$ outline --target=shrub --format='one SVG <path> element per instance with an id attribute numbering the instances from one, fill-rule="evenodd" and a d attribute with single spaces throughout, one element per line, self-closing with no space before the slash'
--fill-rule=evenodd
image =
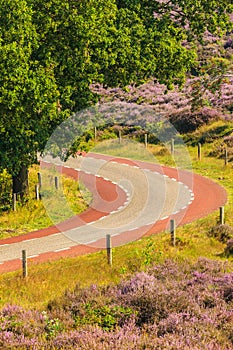
<path id="1" fill-rule="evenodd" d="M 233 255 L 233 238 L 229 240 L 228 239 L 227 244 L 224 251 L 226 255 Z"/>
<path id="2" fill-rule="evenodd" d="M 220 242 L 225 243 L 230 239 L 233 238 L 233 228 L 230 226 L 226 224 L 220 224 L 216 226 L 211 228 L 209 231 L 208 235 L 211 237 L 213 237 L 217 238 Z"/>
<path id="3" fill-rule="evenodd" d="M 193 112 L 182 112 L 182 111 L 170 115 L 169 120 L 174 126 L 181 134 L 194 131 L 203 125 L 208 124 L 220 118 L 220 114 L 217 110 L 206 107 L 204 107 L 199 110 L 192 113 Z"/>
<path id="4" fill-rule="evenodd" d="M 220 141 L 216 141 L 213 145 L 213 150 L 208 154 L 211 156 L 219 158 L 224 158 L 225 156 L 225 150 L 227 149 L 228 162 L 233 160 L 233 136 L 231 135 L 228 136 L 226 136 Z"/>
<path id="5" fill-rule="evenodd" d="M 10 175 L 5 170 L 1 173 L 0 174 L 0 211 L 5 210 L 9 210 L 11 206 L 12 185 L 12 180 Z"/>
<path id="6" fill-rule="evenodd" d="M 106 287 L 100 287 L 93 285 L 84 289 L 77 287 L 73 292 L 68 292 L 59 300 L 49 304 L 49 309 L 45 312 L 27 311 L 16 306 L 7 306 L 0 313 L 0 349 L 69 350 L 74 349 L 87 350 L 91 349 L 95 350 L 162 349 L 186 350 L 191 349 L 216 349 L 220 350 L 231 349 L 233 345 L 233 272 L 229 273 L 229 264 L 202 258 L 193 264 L 186 261 L 177 263 L 169 259 L 162 264 L 151 265 L 146 271 L 136 273 L 130 277 L 124 279 L 117 285 L 110 285 Z"/>

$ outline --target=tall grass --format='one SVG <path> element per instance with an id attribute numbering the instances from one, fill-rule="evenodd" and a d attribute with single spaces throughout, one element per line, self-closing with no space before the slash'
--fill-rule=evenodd
<path id="1" fill-rule="evenodd" d="M 37 174 L 39 170 L 38 166 L 33 166 L 29 172 L 29 194 L 28 199 L 25 205 L 17 204 L 17 211 L 0 212 L 0 239 L 16 236 L 32 231 L 50 226 L 54 223 L 47 214 L 43 202 L 35 199 L 35 186 L 37 182 Z M 87 200 L 91 195 L 87 189 L 82 189 L 82 194 L 80 191 L 78 182 L 66 176 L 62 176 L 62 183 L 64 194 L 69 205 L 72 213 L 78 214 L 86 209 L 88 201 Z M 57 214 L 57 221 L 59 222 L 67 219 L 63 212 L 63 208 L 61 208 Z"/>
<path id="2" fill-rule="evenodd" d="M 217 224 L 218 218 L 218 212 L 215 212 L 202 219 L 177 229 L 177 246 L 173 248 L 170 244 L 170 235 L 165 232 L 148 237 L 144 237 L 137 241 L 113 249 L 113 267 L 108 266 L 105 251 L 101 251 L 94 254 L 72 258 L 66 258 L 53 262 L 48 262 L 38 265 L 31 262 L 29 265 L 29 276 L 26 281 L 22 279 L 20 271 L 4 274 L 0 276 L 1 289 L 0 290 L 0 306 L 10 303 L 18 304 L 28 308 L 36 308 L 43 309 L 49 301 L 58 298 L 68 289 L 72 290 L 77 283 L 84 287 L 96 283 L 103 285 L 118 282 L 123 276 L 135 271 L 140 271 L 153 262 L 163 262 L 165 259 L 170 258 L 180 261 L 186 260 L 195 261 L 198 257 L 203 256 L 212 259 L 227 260 L 223 253 L 224 249 L 224 244 L 208 236 L 209 229 Z M 226 214 L 226 220 L 229 225 L 233 225 L 233 208 L 232 210 L 233 198 L 232 163 L 225 166 L 223 160 L 208 157 L 211 145 L 203 145 L 202 161 L 197 160 L 197 147 L 191 147 L 188 148 L 192 161 L 193 171 L 213 179 L 221 184 L 227 189 L 229 197 L 225 210 Z M 170 164 L 170 157 L 168 153 L 159 146 L 150 146 L 150 151 L 156 155 L 156 159 L 163 164 Z M 233 266 L 233 260 L 230 256 L 228 260 Z"/>

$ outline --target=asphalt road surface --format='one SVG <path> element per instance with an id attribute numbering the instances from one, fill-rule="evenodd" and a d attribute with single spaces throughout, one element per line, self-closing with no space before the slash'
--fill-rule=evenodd
<path id="1" fill-rule="evenodd" d="M 19 268 L 22 250 L 26 250 L 28 258 L 35 261 L 42 261 L 57 258 L 61 256 L 71 256 L 104 248 L 106 234 L 110 234 L 113 238 L 113 246 L 123 244 L 151 233 L 160 231 L 167 228 L 170 218 L 175 218 L 178 224 L 189 222 L 214 210 L 219 206 L 226 202 L 227 197 L 224 189 L 210 180 L 188 172 L 166 167 L 162 167 L 152 163 L 134 162 L 123 159 L 116 159 L 107 156 L 91 154 L 77 159 L 71 159 L 62 169 L 57 160 L 57 169 L 70 176 L 80 178 L 93 194 L 89 209 L 84 213 L 71 219 L 47 229 L 36 231 L 22 236 L 0 241 L 0 271 L 4 272 Z M 56 210 L 56 201 L 63 200 L 56 197 L 47 211 L 51 217 Z M 44 163 L 45 167 L 52 161 L 48 158 Z M 64 200 L 64 211 L 68 203 Z"/>

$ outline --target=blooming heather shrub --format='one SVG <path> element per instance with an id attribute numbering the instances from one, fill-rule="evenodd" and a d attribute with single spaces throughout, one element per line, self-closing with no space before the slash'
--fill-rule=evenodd
<path id="1" fill-rule="evenodd" d="M 0 312 L 0 349 L 42 349 L 47 350 L 58 349 L 62 350 L 77 349 L 86 350 L 92 349 L 97 350 L 166 349 L 229 350 L 233 348 L 233 273 L 229 272 L 231 264 L 200 258 L 196 263 L 192 264 L 187 261 L 177 262 L 170 260 L 148 267 L 146 271 L 139 272 L 123 280 L 117 285 L 102 287 L 94 285 L 84 289 L 77 286 L 74 291 L 66 293 L 60 300 L 50 303 L 47 312 L 26 311 L 16 306 L 8 306 Z M 48 321 L 57 320 L 64 326 L 57 332 L 51 332 L 49 337 L 41 334 L 48 326 Z M 34 316 L 34 324 L 30 318 Z M 79 322 L 75 322 L 78 315 Z"/>
<path id="2" fill-rule="evenodd" d="M 208 234 L 209 236 L 217 238 L 220 241 L 224 243 L 226 243 L 229 239 L 233 238 L 233 227 L 230 226 L 226 224 L 220 224 L 216 226 L 215 226 L 210 229 Z"/>
<path id="3" fill-rule="evenodd" d="M 223 142 L 224 140 L 225 145 L 230 148 L 233 148 L 233 135 L 228 136 L 224 137 Z"/>
<path id="4" fill-rule="evenodd" d="M 233 238 L 227 241 L 227 246 L 226 244 L 225 251 L 224 249 L 226 255 L 233 255 Z"/>
<path id="5" fill-rule="evenodd" d="M 87 350 L 91 349 L 96 350 L 102 349 L 100 350 L 116 350 L 120 349 L 124 350 L 129 349 L 143 349 L 142 345 L 144 344 L 144 337 L 141 333 L 140 329 L 136 327 L 133 321 L 122 327 L 118 329 L 114 332 L 107 332 L 100 328 L 91 326 L 85 327 L 78 331 L 74 331 L 67 335 L 63 334 L 57 337 L 52 344 L 55 349 L 78 349 Z"/>
<path id="6" fill-rule="evenodd" d="M 20 307 L 13 305 L 8 305 L 0 311 L 0 331 L 8 332 L 12 332 L 15 334 L 23 335 L 27 337 L 31 337 L 43 335 L 44 331 L 45 326 L 42 314 L 36 311 L 31 310 L 27 311 Z"/>
<path id="7" fill-rule="evenodd" d="M 204 107 L 199 110 L 192 113 L 190 110 L 188 113 L 183 112 L 171 114 L 169 118 L 169 120 L 180 133 L 185 133 L 194 131 L 203 125 L 206 125 L 220 118 L 220 113 L 216 109 Z"/>
<path id="8" fill-rule="evenodd" d="M 233 48 L 233 39 L 230 37 L 228 37 L 224 45 L 224 49 Z"/>
<path id="9" fill-rule="evenodd" d="M 217 141 L 213 143 L 213 148 L 211 152 L 210 151 L 210 156 L 216 157 L 219 158 L 224 158 L 225 156 L 225 150 L 227 149 L 228 162 L 233 160 L 233 139 L 232 130 L 229 129 L 229 130 L 231 134 L 224 137 L 223 140 L 217 140 Z"/>
<path id="10" fill-rule="evenodd" d="M 228 120 L 232 120 L 233 102 L 233 78 L 230 76 L 226 82 L 222 83 L 217 93 L 212 92 L 208 90 L 204 90 L 201 94 L 202 101 L 198 106 L 201 110 L 192 112 L 193 103 L 193 95 L 195 84 L 199 82 L 200 78 L 197 77 L 188 79 L 182 90 L 175 88 L 171 91 L 167 90 L 166 86 L 152 81 L 144 84 L 138 87 L 133 86 L 129 86 L 124 90 L 120 88 L 110 89 L 105 89 L 100 85 L 97 84 L 91 87 L 95 93 L 99 94 L 101 103 L 108 102 L 123 102 L 134 103 L 151 107 L 156 113 L 170 119 L 174 126 L 181 132 L 192 131 L 203 124 L 207 124 L 216 119 L 221 118 Z"/>

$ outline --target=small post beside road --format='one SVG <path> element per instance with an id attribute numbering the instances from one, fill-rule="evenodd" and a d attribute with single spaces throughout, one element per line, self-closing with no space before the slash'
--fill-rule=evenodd
<path id="1" fill-rule="evenodd" d="M 219 208 L 220 220 L 219 221 L 221 225 L 223 225 L 225 221 L 224 208 L 224 206 L 222 206 Z"/>
<path id="2" fill-rule="evenodd" d="M 15 193 L 13 193 L 12 203 L 13 209 L 13 211 L 16 211 L 17 205 L 17 194 Z"/>
<path id="3" fill-rule="evenodd" d="M 40 198 L 39 188 L 39 184 L 36 184 L 35 187 L 35 194 L 36 200 L 39 200 Z"/>
<path id="4" fill-rule="evenodd" d="M 111 236 L 112 235 L 108 234 L 106 236 L 106 242 L 107 258 L 108 263 L 111 267 L 112 263 L 112 245 Z"/>
<path id="5" fill-rule="evenodd" d="M 171 142 L 171 153 L 173 157 L 174 154 L 174 140 L 172 137 Z"/>
<path id="6" fill-rule="evenodd" d="M 42 177 L 40 173 L 38 172 L 37 176 L 38 174 L 38 180 L 39 188 L 43 187 L 42 186 Z"/>
<path id="7" fill-rule="evenodd" d="M 26 250 L 22 250 L 22 268 L 23 278 L 26 278 L 27 276 L 27 261 Z"/>
<path id="8" fill-rule="evenodd" d="M 58 181 L 58 177 L 56 175 L 54 179 L 55 183 L 55 188 L 58 189 L 59 185 Z"/>
<path id="9" fill-rule="evenodd" d="M 94 130 L 94 140 L 96 143 L 97 137 L 97 128 L 95 125 Z"/>
<path id="10" fill-rule="evenodd" d="M 147 148 L 148 139 L 148 135 L 146 133 L 144 137 L 145 147 Z"/>
<path id="11" fill-rule="evenodd" d="M 198 143 L 198 159 L 201 160 L 201 143 Z"/>
<path id="12" fill-rule="evenodd" d="M 224 157 L 225 167 L 228 163 L 228 153 L 227 148 L 225 148 Z"/>
<path id="13" fill-rule="evenodd" d="M 174 247 L 176 244 L 176 232 L 175 221 L 176 220 L 172 219 L 170 221 L 170 229 L 171 239 L 171 243 Z"/>

